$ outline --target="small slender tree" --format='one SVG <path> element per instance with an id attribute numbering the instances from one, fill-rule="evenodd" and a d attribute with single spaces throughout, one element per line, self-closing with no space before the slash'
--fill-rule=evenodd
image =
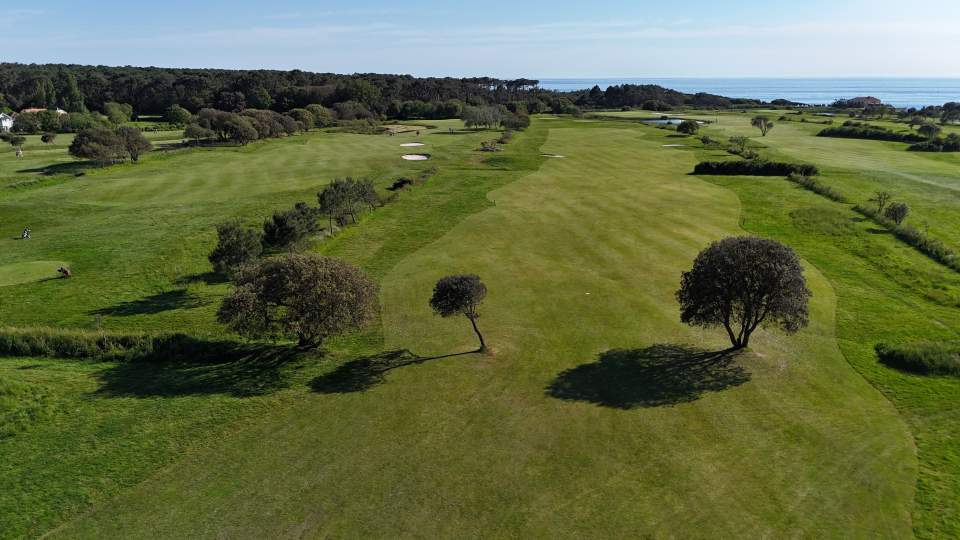
<path id="1" fill-rule="evenodd" d="M 877 213 L 882 214 L 885 207 L 892 197 L 891 193 L 884 191 L 878 191 L 873 195 L 875 196 L 868 200 L 877 204 Z"/>
<path id="2" fill-rule="evenodd" d="M 942 131 L 941 127 L 931 123 L 926 123 L 918 127 L 918 133 L 923 136 L 931 140 L 935 139 Z"/>
<path id="3" fill-rule="evenodd" d="M 691 270 L 682 274 L 681 286 L 676 294 L 681 310 L 681 321 L 689 325 L 706 327 L 723 326 L 735 350 L 747 347 L 752 334 L 761 324 L 774 325 L 788 333 L 796 332 L 808 324 L 808 300 L 811 294 L 806 286 L 800 261 L 791 248 L 772 240 L 755 237 L 731 237 L 711 244 L 697 256 Z"/>
<path id="4" fill-rule="evenodd" d="M 763 115 L 759 115 L 751 118 L 751 126 L 758 128 L 761 132 L 762 136 L 766 136 L 769 131 L 773 129 L 774 123 L 767 117 Z"/>
<path id="5" fill-rule="evenodd" d="M 487 348 L 483 336 L 479 330 L 476 321 L 480 316 L 478 310 L 486 295 L 486 287 L 477 275 L 466 274 L 464 275 L 453 275 L 442 278 L 436 284 L 429 303 L 435 313 L 444 318 L 462 314 L 469 319 L 480 343 L 479 352 L 486 352 Z"/>

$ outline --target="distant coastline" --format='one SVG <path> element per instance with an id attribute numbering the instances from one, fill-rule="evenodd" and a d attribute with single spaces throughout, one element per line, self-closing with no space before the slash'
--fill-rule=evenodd
<path id="1" fill-rule="evenodd" d="M 946 102 L 960 101 L 960 78 L 595 78 L 545 78 L 539 80 L 542 88 L 561 91 L 570 91 L 592 88 L 595 84 L 602 89 L 619 84 L 653 84 L 687 93 L 704 92 L 728 97 L 749 98 L 768 101 L 779 98 L 806 104 L 828 104 L 838 99 L 845 99 L 861 96 L 874 96 L 889 104 L 899 107 L 920 107 L 928 105 L 941 105 Z"/>

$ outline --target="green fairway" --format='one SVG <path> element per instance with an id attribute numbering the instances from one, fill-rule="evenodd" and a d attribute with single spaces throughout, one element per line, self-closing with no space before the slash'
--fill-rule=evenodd
<path id="1" fill-rule="evenodd" d="M 0 178 L 32 184 L 0 191 L 0 323 L 135 331 L 178 331 L 218 339 L 227 337 L 213 315 L 230 286 L 208 273 L 215 223 L 235 217 L 252 226 L 298 200 L 316 204 L 316 192 L 335 176 L 370 176 L 384 196 L 394 180 L 437 168 L 435 174 L 330 238 L 315 237 L 308 248 L 354 262 L 381 283 L 382 313 L 377 326 L 330 342 L 324 353 L 294 353 L 270 344 L 239 360 L 155 363 L 86 362 L 33 358 L 0 359 L 0 509 L 1 537 L 39 536 L 70 538 L 582 537 L 950 537 L 960 534 L 960 379 L 907 375 L 877 363 L 874 343 L 957 339 L 960 277 L 840 205 L 779 178 L 691 176 L 694 163 L 727 155 L 694 139 L 631 121 L 540 117 L 496 155 L 476 151 L 494 133 L 461 131 L 454 121 L 430 121 L 437 127 L 394 137 L 317 132 L 247 145 L 151 153 L 139 164 L 87 170 L 79 177 L 38 172 L 66 158 L 67 136 L 51 148 L 33 148 L 34 172 L 0 165 Z M 802 258 L 812 296 L 810 326 L 793 337 L 761 330 L 739 356 L 706 354 L 729 346 L 723 333 L 682 326 L 674 291 L 697 253 L 715 239 L 753 233 L 787 242 Z M 955 154 L 908 154 L 903 144 L 814 137 L 821 125 L 782 122 L 764 139 L 749 124 L 750 114 L 725 113 L 700 131 L 716 138 L 747 134 L 765 157 L 819 165 L 823 181 L 859 202 L 883 188 L 910 204 L 915 225 L 928 220 L 930 233 L 951 243 L 960 231 L 953 194 L 960 188 Z M 493 353 L 480 355 L 468 320 L 434 316 L 426 300 L 439 276 L 477 272 L 490 289 L 479 322 Z M 413 163 L 399 158 L 415 139 L 432 159 Z M 48 281 L 62 260 L 69 261 L 74 278 Z M 655 115 L 632 111 L 608 114 L 628 119 Z M 14 239 L 27 224 L 34 232 L 29 242 Z"/>
<path id="2" fill-rule="evenodd" d="M 69 266 L 69 264 L 61 261 L 29 261 L 31 262 L 12 263 L 0 266 L 0 287 L 22 284 L 53 279 L 59 277 L 57 269 L 61 267 Z"/>
<path id="3" fill-rule="evenodd" d="M 829 284 L 813 266 L 806 271 L 814 293 L 813 326 L 794 338 L 762 333 L 752 351 L 720 366 L 640 383 L 667 364 L 695 362 L 697 348 L 722 349 L 723 336 L 680 326 L 673 297 L 680 272 L 709 240 L 736 233 L 740 206 L 733 193 L 685 175 L 694 162 L 691 153 L 665 148 L 659 131 L 553 120 L 541 148 L 523 146 L 548 127 L 536 127 L 505 154 L 478 169 L 523 170 L 521 150 L 561 154 L 532 173 L 488 194 L 493 206 L 462 221 L 433 242 L 394 256 L 369 256 L 378 239 L 403 238 L 408 215 L 378 215 L 322 249 L 355 260 L 383 277 L 383 337 L 342 344 L 316 375 L 296 375 L 304 382 L 278 394 L 290 397 L 216 443 L 201 446 L 150 479 L 58 528 L 62 537 L 491 536 L 696 536 L 708 529 L 718 536 L 908 536 L 916 466 L 909 434 L 891 406 L 846 363 L 834 339 L 834 296 Z M 357 356 L 379 354 L 378 363 L 402 360 L 404 348 L 424 357 L 471 351 L 475 344 L 466 320 L 439 320 L 425 304 L 435 277 L 458 271 L 479 272 L 491 290 L 480 321 L 496 354 L 439 358 L 377 374 Z M 474 196 L 504 184 L 499 175 L 488 175 L 433 210 L 451 220 L 482 201 Z M 638 381 L 638 387 L 615 390 L 621 379 Z M 453 182 L 431 189 L 460 191 L 466 187 Z"/>

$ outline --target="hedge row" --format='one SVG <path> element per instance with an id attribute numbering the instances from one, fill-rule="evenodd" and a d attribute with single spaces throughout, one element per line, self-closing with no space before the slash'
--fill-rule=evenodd
<path id="1" fill-rule="evenodd" d="M 920 342 L 900 345 L 889 345 L 882 343 L 876 344 L 875 349 L 881 362 L 892 367 L 915 373 L 924 374 L 953 375 L 960 376 L 960 345 L 949 343 Z"/>
<path id="2" fill-rule="evenodd" d="M 818 133 L 818 136 L 827 137 L 878 140 L 911 143 L 919 143 L 928 140 L 919 134 L 894 132 L 887 129 L 861 124 L 859 125 L 842 126 L 825 128 Z"/>
<path id="3" fill-rule="evenodd" d="M 0 356 L 21 356 L 122 361 L 163 361 L 168 360 L 187 361 L 232 360 L 249 355 L 257 350 L 259 346 L 227 341 L 209 341 L 183 334 L 125 334 L 91 331 L 49 328 L 0 328 Z"/>
<path id="4" fill-rule="evenodd" d="M 960 273 L 960 260 L 955 252 L 938 239 L 933 238 L 928 235 L 909 225 L 898 225 L 893 221 L 883 216 L 875 209 L 858 205 L 852 208 L 858 212 L 890 230 L 894 236 L 915 248 L 932 259 Z"/>
<path id="5" fill-rule="evenodd" d="M 791 181 L 799 185 L 808 190 L 828 198 L 836 202 L 844 203 L 848 202 L 845 196 L 833 188 L 822 183 L 811 177 L 791 173 L 787 178 Z"/>
<path id="6" fill-rule="evenodd" d="M 809 164 L 800 164 L 768 161 L 759 159 L 752 160 L 716 161 L 709 161 L 698 163 L 694 169 L 694 174 L 709 175 L 722 175 L 777 176 L 788 176 L 792 174 L 809 177 L 819 175 L 819 170 L 816 166 Z"/>

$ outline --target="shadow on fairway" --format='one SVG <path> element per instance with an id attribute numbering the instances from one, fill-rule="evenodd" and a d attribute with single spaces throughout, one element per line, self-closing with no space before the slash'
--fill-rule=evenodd
<path id="1" fill-rule="evenodd" d="M 71 162 L 59 163 L 41 167 L 21 169 L 16 172 L 21 173 L 39 173 L 46 176 L 73 174 L 84 172 L 89 169 L 97 168 L 101 168 L 100 164 L 90 161 L 73 161 Z"/>
<path id="2" fill-rule="evenodd" d="M 386 373 L 394 369 L 406 366 L 424 363 L 426 361 L 478 353 L 478 350 L 431 357 L 418 357 L 406 349 L 381 352 L 375 355 L 359 358 L 346 362 L 330 372 L 315 378 L 310 384 L 311 388 L 316 392 L 329 394 L 359 392 L 367 390 L 383 382 Z"/>
<path id="3" fill-rule="evenodd" d="M 119 303 L 112 306 L 92 311 L 92 315 L 128 316 L 160 313 L 166 311 L 182 309 L 191 309 L 203 306 L 204 302 L 184 289 L 178 289 L 157 294 L 141 299 Z"/>
<path id="4" fill-rule="evenodd" d="M 119 363 L 98 373 L 97 377 L 102 384 L 95 395 L 111 397 L 169 397 L 218 394 L 246 397 L 269 394 L 289 386 L 289 374 L 303 366 L 297 359 L 300 351 L 293 347 L 265 345 L 251 345 L 228 342 L 197 342 L 195 356 L 188 360 L 181 359 L 186 355 L 182 350 L 168 353 L 178 360 L 166 360 L 166 351 L 156 350 L 150 357 Z"/>
<path id="5" fill-rule="evenodd" d="M 667 344 L 657 344 L 643 349 L 613 349 L 600 354 L 596 362 L 581 365 L 560 373 L 545 391 L 547 395 L 563 400 L 584 401 L 607 407 L 626 409 L 637 407 L 649 407 L 666 406 L 695 401 L 705 392 L 722 390 L 740 385 L 750 380 L 750 374 L 736 363 L 736 351 L 711 352 L 689 347 Z"/>
<path id="6" fill-rule="evenodd" d="M 229 278 L 224 274 L 210 271 L 212 272 L 198 273 L 180 277 L 174 282 L 178 285 L 188 285 L 194 283 L 203 283 L 209 285 L 221 284 L 229 282 Z"/>

